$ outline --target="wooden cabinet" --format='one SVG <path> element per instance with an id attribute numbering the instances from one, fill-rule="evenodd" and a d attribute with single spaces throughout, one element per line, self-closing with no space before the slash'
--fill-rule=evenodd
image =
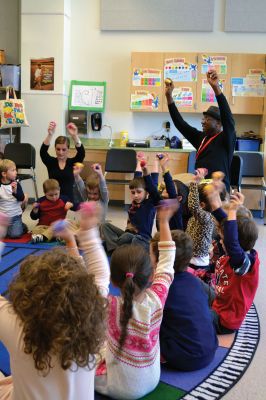
<path id="1" fill-rule="evenodd" d="M 84 161 L 85 166 L 82 173 L 82 178 L 85 179 L 87 178 L 89 174 L 94 173 L 90 167 L 92 163 L 100 163 L 103 171 L 105 170 L 105 163 L 107 150 L 103 149 L 86 149 L 86 153 Z M 172 175 L 183 173 L 187 171 L 187 164 L 189 152 L 175 152 L 173 151 L 168 153 L 170 157 L 169 168 Z M 128 203 L 129 195 L 128 186 L 120 185 L 108 184 L 108 188 L 109 192 L 110 200 L 117 200 L 122 201 Z M 144 152 L 147 160 L 148 169 L 152 171 L 157 153 L 162 150 L 146 151 L 145 153 L 145 149 L 139 149 Z M 125 178 L 125 174 L 116 174 L 108 173 L 108 178 L 116 178 L 121 179 Z M 73 157 L 76 153 L 75 149 L 70 149 L 70 157 Z M 133 178 L 133 174 L 127 174 L 126 178 Z M 161 179 L 161 174 L 159 179 Z M 123 151 L 127 151 L 126 149 Z"/>
<path id="2" fill-rule="evenodd" d="M 131 58 L 131 74 L 130 78 L 131 82 L 131 89 L 130 108 L 132 111 L 157 112 L 162 111 L 163 91 L 164 86 L 163 77 L 163 72 L 162 68 L 163 64 L 163 53 L 149 53 L 132 53 Z"/>
<path id="3" fill-rule="evenodd" d="M 216 69 L 220 78 L 223 92 L 227 98 L 234 114 L 262 115 L 264 110 L 263 83 L 266 68 L 265 65 L 265 54 L 242 54 L 220 53 L 191 53 L 169 52 L 162 53 L 144 52 L 133 52 L 131 59 L 131 111 L 160 111 L 167 112 L 168 110 L 164 94 L 164 78 L 169 76 L 169 69 L 172 69 L 175 88 L 175 100 L 178 107 L 181 112 L 200 113 L 216 102 L 211 89 L 206 81 L 206 73 L 208 68 L 212 67 Z M 138 102 L 136 97 L 136 105 L 133 101 L 136 92 L 140 93 Z M 261 91 L 252 86 L 261 85 Z M 188 94 L 186 101 L 182 102 L 182 98 L 186 98 L 186 90 Z M 235 78 L 235 85 L 232 84 L 232 78 Z M 260 73 L 264 74 L 261 81 L 260 78 Z M 239 91 L 236 91 L 236 83 L 238 86 Z M 143 98 L 141 101 L 141 92 L 143 92 Z M 148 93 L 145 101 L 145 92 Z"/>
<path id="4" fill-rule="evenodd" d="M 231 78 L 236 78 L 240 77 L 249 80 L 250 84 L 252 83 L 252 70 L 262 71 L 264 72 L 266 70 L 265 65 L 265 54 L 232 54 Z M 233 89 L 231 85 L 231 97 L 229 100 L 231 109 L 233 113 L 238 114 L 259 115 L 263 115 L 264 101 L 264 97 L 242 96 L 233 96 Z"/>

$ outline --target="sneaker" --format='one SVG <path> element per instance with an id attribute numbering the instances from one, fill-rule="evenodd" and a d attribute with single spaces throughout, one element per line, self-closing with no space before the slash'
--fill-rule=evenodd
<path id="1" fill-rule="evenodd" d="M 32 234 L 31 243 L 37 243 L 44 242 L 44 236 L 41 234 Z"/>

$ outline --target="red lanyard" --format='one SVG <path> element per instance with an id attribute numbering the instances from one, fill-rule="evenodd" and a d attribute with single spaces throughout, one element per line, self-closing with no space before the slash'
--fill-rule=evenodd
<path id="1" fill-rule="evenodd" d="M 205 136 L 200 145 L 196 155 L 196 160 L 199 156 L 204 150 L 211 142 L 212 141 L 220 134 L 223 132 L 220 132 L 215 135 L 209 138 L 210 139 L 206 141 L 206 144 L 205 142 L 205 138 L 206 140 L 207 136 Z"/>

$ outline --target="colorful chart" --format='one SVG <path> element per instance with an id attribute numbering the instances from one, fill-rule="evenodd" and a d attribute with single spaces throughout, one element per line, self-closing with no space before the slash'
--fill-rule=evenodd
<path id="1" fill-rule="evenodd" d="M 148 68 L 146 69 L 139 68 L 135 68 L 133 72 L 132 81 L 132 85 L 135 86 L 157 86 L 157 87 L 161 86 L 161 72 L 160 70 Z"/>

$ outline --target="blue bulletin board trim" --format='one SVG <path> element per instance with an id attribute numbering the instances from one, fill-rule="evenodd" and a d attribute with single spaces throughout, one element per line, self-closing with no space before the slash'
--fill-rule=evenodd
<path id="1" fill-rule="evenodd" d="M 72 80 L 70 84 L 69 106 L 69 110 L 86 110 L 91 111 L 102 112 L 105 110 L 106 92 L 106 82 L 90 81 L 82 81 Z"/>

